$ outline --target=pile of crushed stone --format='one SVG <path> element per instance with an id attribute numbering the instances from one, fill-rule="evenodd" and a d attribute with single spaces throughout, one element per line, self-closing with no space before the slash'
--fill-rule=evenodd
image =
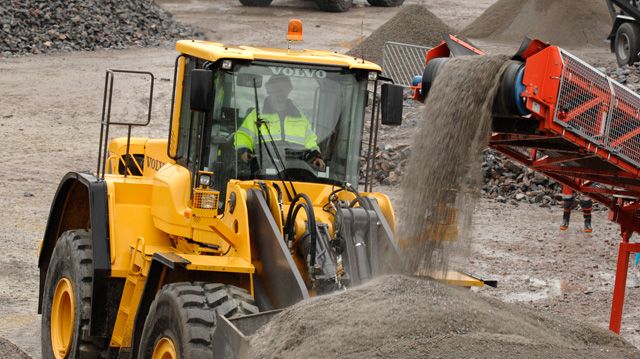
<path id="1" fill-rule="evenodd" d="M 154 46 L 171 39 L 200 35 L 192 28 L 176 22 L 170 13 L 162 9 L 151 0 L 12 0 L 0 2 L 0 54 L 6 56 L 14 54 L 43 53 L 58 51 L 93 50 L 100 48 L 122 48 L 130 46 Z"/>
<path id="2" fill-rule="evenodd" d="M 398 275 L 377 278 L 365 285 L 336 294 L 313 298 L 294 305 L 276 316 L 251 338 L 252 358 L 436 358 L 569 358 L 630 358 L 639 356 L 637 349 L 609 331 L 564 318 L 543 315 L 525 307 L 506 303 L 461 289 L 447 286 L 431 280 Z"/>
<path id="3" fill-rule="evenodd" d="M 348 52 L 349 55 L 382 64 L 383 48 L 385 42 L 390 41 L 431 47 L 439 44 L 442 40 L 441 34 L 446 34 L 453 33 L 453 30 L 425 7 L 420 5 L 406 5 L 392 18 L 373 32 L 359 44 Z"/>
<path id="4" fill-rule="evenodd" d="M 464 35 L 471 38 L 489 38 L 494 40 L 510 42 L 520 42 L 526 36 L 539 39 L 556 45 L 581 47 L 587 45 L 603 45 L 611 29 L 611 19 L 605 1 L 597 0 L 498 0 L 473 22 L 463 30 Z"/>
<path id="5" fill-rule="evenodd" d="M 8 340 L 0 336 L 0 358 L 23 359 L 32 359 L 31 357 L 14 344 Z"/>

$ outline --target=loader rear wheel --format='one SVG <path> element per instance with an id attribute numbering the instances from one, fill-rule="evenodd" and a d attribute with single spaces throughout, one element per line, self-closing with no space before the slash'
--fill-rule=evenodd
<path id="1" fill-rule="evenodd" d="M 329 12 L 345 12 L 349 10 L 352 6 L 354 0 L 316 0 L 317 5 L 321 10 Z"/>
<path id="2" fill-rule="evenodd" d="M 181 282 L 165 285 L 158 293 L 152 303 L 144 325 L 138 352 L 138 358 L 187 359 L 198 359 L 205 358 L 210 359 L 213 355 L 212 338 L 217 314 L 232 317 L 258 313 L 258 309 L 255 305 L 252 297 L 246 290 L 233 286 L 219 283 Z"/>
<path id="3" fill-rule="evenodd" d="M 367 0 L 369 4 L 373 6 L 386 7 L 396 7 L 402 5 L 404 2 L 404 0 Z"/>
<path id="4" fill-rule="evenodd" d="M 95 358 L 104 357 L 106 344 L 104 339 L 88 337 L 89 328 L 93 275 L 93 257 L 90 232 L 83 230 L 72 230 L 63 233 L 56 243 L 49 265 L 44 286 L 43 305 L 41 331 L 42 357 L 46 359 L 79 358 Z"/>
<path id="5" fill-rule="evenodd" d="M 615 38 L 615 51 L 617 62 L 619 66 L 632 65 L 636 62 L 640 61 L 640 26 L 635 23 L 628 22 L 619 26 Z"/>
<path id="6" fill-rule="evenodd" d="M 261 7 L 265 7 L 269 6 L 272 2 L 272 0 L 239 0 L 242 5 L 247 6 Z"/>

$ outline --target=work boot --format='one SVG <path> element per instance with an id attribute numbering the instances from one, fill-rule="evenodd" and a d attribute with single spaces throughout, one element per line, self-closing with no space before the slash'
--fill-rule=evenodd
<path id="1" fill-rule="evenodd" d="M 563 220 L 561 225 L 560 228 L 561 231 L 565 231 L 568 229 L 570 220 L 570 212 L 565 211 L 563 215 Z"/>
<path id="2" fill-rule="evenodd" d="M 592 229 L 591 220 L 589 217 L 589 219 L 585 219 L 584 224 L 584 232 L 587 233 L 592 233 Z"/>
<path id="3" fill-rule="evenodd" d="M 592 227 L 591 223 L 592 215 L 592 201 L 589 199 L 581 199 L 580 204 L 581 208 L 583 212 L 584 220 L 584 232 L 587 233 L 592 233 Z"/>

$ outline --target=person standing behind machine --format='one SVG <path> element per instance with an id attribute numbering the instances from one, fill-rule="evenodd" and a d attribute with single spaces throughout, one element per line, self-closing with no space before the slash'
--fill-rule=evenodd
<path id="1" fill-rule="evenodd" d="M 574 205 L 574 200 L 578 197 L 574 191 L 569 186 L 563 186 L 563 219 L 559 230 L 564 231 L 568 229 L 570 221 L 571 211 Z M 591 212 L 593 203 L 591 199 L 583 195 L 579 195 L 579 204 L 583 213 L 584 221 L 584 227 L 583 231 L 586 233 L 592 233 L 592 217 Z"/>

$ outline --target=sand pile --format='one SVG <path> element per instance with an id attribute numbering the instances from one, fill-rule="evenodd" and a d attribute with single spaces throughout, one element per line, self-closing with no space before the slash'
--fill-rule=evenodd
<path id="1" fill-rule="evenodd" d="M 392 18 L 373 32 L 358 45 L 349 51 L 348 54 L 357 57 L 382 64 L 382 60 L 383 46 L 385 42 L 390 41 L 431 47 L 439 44 L 442 40 L 441 34 L 446 34 L 453 33 L 453 30 L 425 7 L 420 5 L 406 5 Z"/>
<path id="2" fill-rule="evenodd" d="M 401 202 L 403 210 L 400 216 L 398 239 L 409 241 L 412 245 L 405 255 L 410 271 L 421 270 L 443 271 L 447 269 L 452 254 L 460 255 L 464 259 L 470 242 L 471 217 L 482 186 L 482 150 L 486 147 L 491 126 L 493 102 L 507 58 L 503 55 L 451 58 L 438 75 L 426 100 L 424 118 L 420 123 L 413 142 L 413 146 L 402 185 L 403 193 Z M 463 259 L 457 265 L 466 265 Z"/>
<path id="3" fill-rule="evenodd" d="M 611 19 L 605 1 L 597 0 L 498 0 L 463 31 L 464 35 L 473 38 L 490 38 L 494 40 L 513 42 L 519 42 L 526 36 L 539 39 L 553 44 L 565 46 L 604 45 L 605 40 L 611 29 Z"/>
<path id="4" fill-rule="evenodd" d="M 608 331 L 562 318 L 540 315 L 531 310 L 472 293 L 463 289 L 449 287 L 434 281 L 404 276 L 390 276 L 378 278 L 361 287 L 337 294 L 314 298 L 291 307 L 276 316 L 251 339 L 254 350 L 251 358 L 440 358 L 605 358 L 631 358 L 640 355 L 634 347 Z"/>

